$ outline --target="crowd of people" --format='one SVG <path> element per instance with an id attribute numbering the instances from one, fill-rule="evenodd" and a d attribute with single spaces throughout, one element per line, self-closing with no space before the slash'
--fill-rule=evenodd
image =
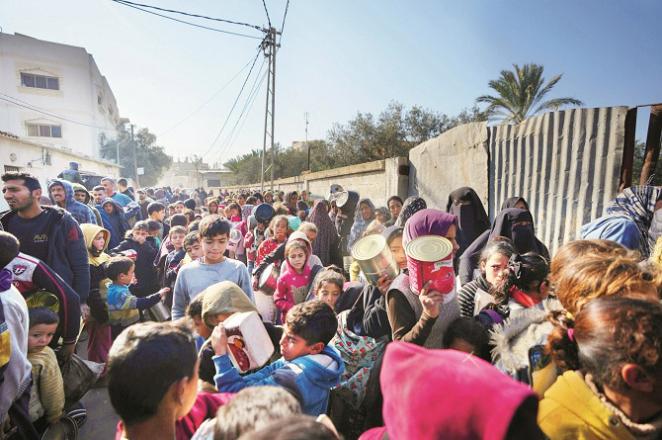
<path id="1" fill-rule="evenodd" d="M 536 232 L 534 218 L 525 199 L 516 196 L 506 200 L 491 222 L 476 191 L 465 187 L 450 193 L 446 208 L 429 207 L 423 198 L 391 196 L 381 208 L 352 190 L 334 184 L 322 198 L 305 192 L 173 190 L 169 188 L 131 188 L 125 179 L 105 178 L 90 191 L 65 172 L 44 188 L 34 176 L 22 173 L 2 174 L 4 198 L 11 209 L 0 216 L 0 438 L 38 439 L 58 431 L 73 438 L 89 414 L 80 399 L 91 386 L 107 387 L 111 404 L 120 419 L 114 437 L 120 439 L 462 439 L 662 439 L 662 188 L 633 186 L 620 193 L 598 219 L 582 228 L 582 238 L 563 244 L 553 256 Z M 448 290 L 429 283 L 417 287 L 410 243 L 429 236 L 443 237 L 451 276 Z M 371 274 L 351 255 L 358 243 L 370 236 L 382 242 L 395 270 Z M 238 336 L 236 322 L 250 323 Z"/>

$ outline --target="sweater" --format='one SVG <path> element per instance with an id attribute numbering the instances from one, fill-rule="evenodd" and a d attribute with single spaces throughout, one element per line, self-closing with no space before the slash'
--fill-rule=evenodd
<path id="1" fill-rule="evenodd" d="M 32 384 L 29 408 L 31 420 L 34 421 L 44 416 L 49 423 L 56 421 L 61 417 L 64 409 L 65 397 L 62 373 L 60 371 L 55 353 L 50 347 L 46 347 L 40 351 L 28 353 L 28 358 L 32 366 Z"/>
<path id="2" fill-rule="evenodd" d="M 146 297 L 139 298 L 131 294 L 128 286 L 113 283 L 109 283 L 107 291 L 107 297 L 110 325 L 119 325 L 126 327 L 134 323 L 138 322 L 140 318 L 139 311 L 151 307 L 160 301 L 161 297 L 159 293 L 155 293 Z"/>
<path id="3" fill-rule="evenodd" d="M 311 268 L 306 262 L 302 273 L 298 273 L 287 260 L 286 265 L 286 270 L 281 273 L 277 281 L 277 288 L 274 294 L 274 300 L 275 306 L 281 311 L 281 322 L 285 322 L 285 318 L 290 309 L 295 305 L 304 301 L 308 292 L 308 286 L 312 281 Z"/>
<path id="4" fill-rule="evenodd" d="M 334 348 L 327 345 L 320 354 L 302 356 L 291 361 L 287 361 L 282 358 L 252 374 L 241 376 L 232 364 L 228 355 L 214 356 L 213 360 L 217 371 L 215 378 L 216 385 L 219 392 L 237 392 L 246 387 L 270 385 L 283 387 L 298 397 L 304 413 L 309 415 L 316 416 L 325 413 L 327 409 L 330 390 L 338 385 L 340 378 L 344 371 L 344 364 L 340 355 Z"/>
<path id="5" fill-rule="evenodd" d="M 475 311 L 476 297 L 479 296 L 489 295 L 489 290 L 490 286 L 483 274 L 474 280 L 462 286 L 458 294 L 458 301 L 460 308 L 460 315 L 463 317 L 473 317 L 481 310 Z"/>
<path id="6" fill-rule="evenodd" d="M 175 320 L 184 316 L 187 307 L 191 300 L 206 288 L 211 285 L 223 281 L 229 281 L 233 282 L 239 286 L 254 304 L 254 298 L 249 275 L 246 266 L 242 263 L 236 260 L 225 258 L 222 262 L 213 264 L 204 264 L 204 257 L 199 260 L 194 261 L 181 267 L 176 280 L 174 289 L 172 313 L 172 319 Z"/>

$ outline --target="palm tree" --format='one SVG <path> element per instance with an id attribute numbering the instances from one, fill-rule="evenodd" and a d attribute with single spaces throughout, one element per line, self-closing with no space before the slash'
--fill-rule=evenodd
<path id="1" fill-rule="evenodd" d="M 583 101 L 570 97 L 558 98 L 545 101 L 542 100 L 561 79 L 563 75 L 557 75 L 544 85 L 545 80 L 543 76 L 544 66 L 535 64 L 526 64 L 521 67 L 514 63 L 514 71 L 503 70 L 497 80 L 491 80 L 488 84 L 498 95 L 484 95 L 477 98 L 475 102 L 488 104 L 486 112 L 491 117 L 513 123 L 519 123 L 528 117 L 547 110 L 556 110 L 565 105 L 579 106 L 583 105 Z"/>

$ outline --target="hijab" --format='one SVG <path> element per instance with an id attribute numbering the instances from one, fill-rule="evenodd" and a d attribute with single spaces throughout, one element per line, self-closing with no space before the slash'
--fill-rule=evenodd
<path id="1" fill-rule="evenodd" d="M 424 209 L 417 212 L 409 218 L 404 227 L 403 240 L 403 246 L 407 245 L 412 240 L 419 237 L 429 235 L 433 235 L 445 237 L 450 227 L 457 224 L 457 218 L 452 214 L 447 213 L 437 209 Z"/>
<path id="2" fill-rule="evenodd" d="M 367 198 L 364 198 L 359 201 L 356 208 L 354 222 L 351 229 L 350 234 L 348 245 L 349 245 L 350 249 L 356 241 L 361 238 L 366 229 L 368 225 L 375 217 L 375 207 L 371 200 Z M 361 205 L 366 205 L 370 207 L 371 211 L 371 216 L 367 220 L 363 218 L 361 211 Z"/>
<path id="3" fill-rule="evenodd" d="M 459 257 L 473 242 L 477 237 L 490 228 L 490 223 L 481 200 L 473 189 L 468 187 L 463 187 L 452 192 L 449 196 L 446 211 L 456 216 L 458 221 L 458 228 L 457 241 L 460 247 L 456 255 Z"/>
<path id="4" fill-rule="evenodd" d="M 338 236 L 334 225 L 328 214 L 327 202 L 324 200 L 318 200 L 315 204 L 310 215 L 309 219 L 317 228 L 318 233 L 312 248 L 313 254 L 318 256 L 325 267 L 331 264 L 331 250 L 333 246 L 337 246 Z"/>
<path id="5" fill-rule="evenodd" d="M 206 324 L 209 318 L 221 314 L 232 314 L 238 312 L 245 312 L 256 311 L 256 309 L 248 297 L 240 287 L 231 281 L 222 281 L 208 287 L 199 294 L 203 295 L 202 306 L 202 317 Z"/>
<path id="6" fill-rule="evenodd" d="M 654 215 L 655 205 L 662 192 L 662 188 L 653 186 L 633 186 L 624 190 L 619 194 L 609 203 L 605 209 L 605 213 L 612 216 L 621 215 L 629 218 L 636 223 L 640 233 L 640 243 L 639 250 L 644 257 L 649 257 L 651 249 L 651 243 L 649 243 L 649 231 Z"/>
<path id="7" fill-rule="evenodd" d="M 515 208 L 506 208 L 500 212 L 495 220 L 489 235 L 489 242 L 500 236 L 511 239 L 516 250 L 519 254 L 523 254 L 527 252 L 535 252 L 549 259 L 549 253 L 545 245 L 536 238 L 534 229 L 532 216 L 529 211 Z M 528 222 L 528 225 L 515 225 L 519 222 Z"/>
<path id="8" fill-rule="evenodd" d="M 395 223 L 398 227 L 404 227 L 406 222 L 412 215 L 421 210 L 427 208 L 427 204 L 423 198 L 415 196 L 413 196 L 406 199 L 403 205 L 400 213 Z"/>
<path id="9" fill-rule="evenodd" d="M 512 208 L 516 208 L 517 203 L 521 201 L 526 207 L 526 211 L 530 211 L 529 205 L 526 200 L 522 197 L 516 196 L 517 197 L 512 197 L 505 200 L 502 205 L 501 208 L 502 211 L 506 209 Z"/>
<path id="10" fill-rule="evenodd" d="M 453 350 L 431 350 L 410 343 L 392 342 L 386 347 L 380 379 L 383 396 L 383 412 L 385 427 L 371 430 L 363 434 L 362 439 L 390 438 L 395 439 L 478 439 L 494 440 L 506 438 L 512 421 L 519 409 L 525 405 L 531 405 L 531 418 L 537 413 L 538 400 L 534 392 L 527 386 L 512 379 L 484 360 L 469 354 Z M 535 425 L 535 420 L 531 420 L 526 425 Z M 444 396 L 440 399 L 439 390 L 443 390 Z"/>

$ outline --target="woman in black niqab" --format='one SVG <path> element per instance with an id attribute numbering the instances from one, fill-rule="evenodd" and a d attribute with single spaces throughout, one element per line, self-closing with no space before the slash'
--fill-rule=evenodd
<path id="1" fill-rule="evenodd" d="M 473 189 L 468 187 L 462 187 L 450 193 L 447 205 L 447 212 L 455 215 L 458 220 L 458 228 L 457 241 L 460 247 L 456 255 L 459 258 L 466 249 L 484 232 L 490 228 L 490 223 L 481 200 Z"/>

